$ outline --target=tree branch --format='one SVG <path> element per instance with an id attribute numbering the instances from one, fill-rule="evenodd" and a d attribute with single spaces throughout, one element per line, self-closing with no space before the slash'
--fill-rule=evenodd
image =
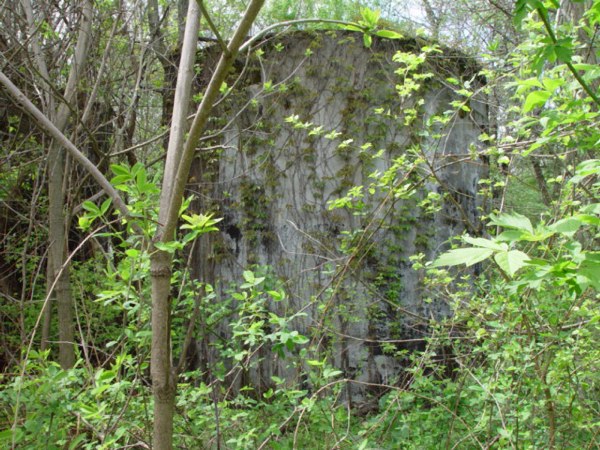
<path id="1" fill-rule="evenodd" d="M 571 61 L 565 61 L 565 63 L 569 69 L 580 85 L 584 90 L 596 104 L 596 105 L 600 107 L 600 99 L 594 92 L 581 76 L 577 70 L 573 65 Z M 554 45 L 559 44 L 556 36 L 548 19 L 548 15 L 544 11 L 539 8 L 535 8 L 542 21 L 549 37 Z"/>
<path id="2" fill-rule="evenodd" d="M 7 92 L 20 107 L 37 121 L 38 126 L 67 150 L 72 156 L 76 160 L 83 166 L 103 189 L 112 200 L 116 208 L 125 216 L 129 217 L 129 210 L 117 191 L 95 165 L 64 135 L 10 80 L 1 70 L 0 72 L 0 84 L 2 84 Z"/>
<path id="3" fill-rule="evenodd" d="M 188 175 L 194 155 L 196 146 L 210 116 L 212 107 L 220 92 L 220 88 L 239 50 L 263 4 L 265 0 L 252 0 L 245 13 L 229 44 L 227 53 L 222 54 L 196 114 L 183 150 L 180 164 L 175 168 L 176 174 L 165 172 L 165 183 L 170 183 L 173 187 L 170 197 L 161 200 L 161 208 L 159 215 L 159 226 L 155 239 L 168 241 L 172 239 L 177 222 Z"/>
<path id="4" fill-rule="evenodd" d="M 225 53 L 228 51 L 227 46 L 221 36 L 219 32 L 207 11 L 202 0 L 196 0 L 202 14 L 205 18 L 211 30 L 215 35 L 217 41 L 221 47 L 222 51 Z"/>

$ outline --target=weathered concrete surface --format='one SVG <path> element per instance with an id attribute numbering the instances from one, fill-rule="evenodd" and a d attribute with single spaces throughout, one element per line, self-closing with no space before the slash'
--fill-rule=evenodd
<path id="1" fill-rule="evenodd" d="M 424 135 L 425 124 L 433 116 L 450 109 L 450 103 L 458 98 L 444 78 L 474 79 L 472 87 L 482 86 L 474 76 L 473 64 L 455 52 L 433 55 L 423 70 L 436 72 L 412 98 L 401 101 L 394 86 L 403 80 L 393 72 L 400 66 L 391 60 L 397 50 L 421 52 L 416 41 L 375 41 L 372 49 L 363 48 L 361 36 L 353 33 L 295 33 L 263 47 L 263 57 L 248 64 L 243 78 L 244 94 L 221 107 L 221 122 L 228 125 L 222 135 L 209 142 L 222 148 L 216 153 L 201 150 L 189 189 L 202 195 L 197 208 L 216 208 L 223 219 L 220 235 L 201 241 L 193 258 L 196 276 L 217 286 L 216 302 L 228 302 L 228 286 L 241 283 L 243 270 L 252 266 L 269 266 L 272 278 L 286 287 L 287 300 L 269 305 L 272 311 L 284 317 L 300 311 L 306 314 L 293 320 L 293 327 L 314 341 L 333 366 L 341 369 L 346 377 L 370 383 L 395 383 L 403 361 L 388 351 L 414 348 L 426 331 L 428 320 L 449 314 L 448 304 L 434 298 L 425 303 L 420 274 L 411 269 L 409 256 L 422 251 L 431 258 L 445 247 L 448 238 L 464 230 L 466 219 L 476 226 L 477 186 L 485 167 L 480 159 L 471 156 L 488 119 L 486 103 L 470 100 L 470 112 L 452 114 L 447 125 L 436 127 L 440 137 Z M 373 171 L 384 172 L 411 147 L 423 149 L 429 164 L 407 177 L 418 187 L 411 200 L 396 200 L 382 189 L 366 197 L 363 212 L 328 208 L 329 202 L 343 196 L 353 186 L 371 184 Z M 256 364 L 235 382 L 249 382 L 262 391 L 272 384 L 271 375 L 296 381 L 305 366 L 292 356 L 282 360 L 265 345 L 256 355 Z M 228 338 L 234 314 L 220 324 L 199 348 L 201 367 L 210 366 L 209 347 Z M 441 210 L 431 215 L 417 205 L 430 191 L 448 195 Z M 315 125 L 306 129 L 296 128 L 284 118 L 294 115 Z M 405 112 L 415 106 L 418 118 L 404 127 Z M 308 136 L 313 126 L 322 126 L 323 135 Z M 332 140 L 324 136 L 333 129 L 342 134 Z M 347 234 L 362 229 L 351 244 Z M 345 139 L 354 139 L 346 148 L 339 146 Z M 434 169 L 437 181 L 424 175 Z M 365 390 L 355 384 L 355 394 Z M 407 175 L 398 170 L 398 181 Z M 378 107 L 391 114 L 377 114 Z M 371 157 L 382 148 L 380 158 Z M 358 245 L 357 253 L 347 250 Z M 361 148 L 367 141 L 373 146 Z"/>

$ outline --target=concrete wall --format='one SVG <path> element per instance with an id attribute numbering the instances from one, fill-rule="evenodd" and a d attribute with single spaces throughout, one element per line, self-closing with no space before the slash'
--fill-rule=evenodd
<path id="1" fill-rule="evenodd" d="M 219 107 L 219 120 L 213 131 L 224 129 L 220 135 L 204 143 L 218 150 L 200 150 L 189 188 L 200 196 L 194 208 L 215 211 L 223 220 L 220 233 L 199 243 L 193 256 L 195 276 L 216 286 L 216 303 L 230 301 L 229 286 L 242 283 L 242 270 L 252 266 L 269 266 L 269 283 L 283 286 L 288 294 L 285 302 L 268 302 L 272 311 L 284 317 L 302 311 L 292 326 L 318 344 L 322 355 L 345 376 L 369 383 L 396 383 L 404 361 L 388 351 L 417 348 L 431 318 L 439 318 L 451 313 L 448 304 L 424 293 L 420 273 L 413 271 L 408 257 L 421 251 L 431 258 L 447 247 L 447 239 L 465 230 L 465 219 L 477 228 L 477 187 L 486 165 L 473 152 L 480 144 L 478 137 L 487 125 L 487 107 L 481 95 L 469 100 L 470 111 L 450 114 L 448 124 L 429 127 L 429 135 L 423 133 L 431 117 L 452 109 L 449 103 L 458 99 L 446 77 L 471 80 L 473 90 L 483 86 L 473 62 L 452 50 L 432 54 L 420 72 L 432 72 L 434 76 L 423 81 L 423 87 L 409 98 L 400 99 L 395 87 L 403 78 L 394 72 L 400 65 L 391 59 L 398 50 L 420 53 L 422 44 L 414 40 L 390 41 L 375 40 L 372 48 L 364 48 L 360 34 L 341 32 L 295 33 L 264 44 L 262 56 L 238 63 L 243 73 L 236 86 L 244 86 L 242 95 L 226 99 Z M 305 367 L 298 349 L 286 358 L 280 358 L 266 345 L 256 353 L 255 364 L 234 380 L 265 390 L 271 385 L 271 375 L 296 381 Z M 376 185 L 373 196 L 367 193 L 373 171 L 386 172 L 402 154 L 411 160 L 410 148 L 422 150 L 428 161 L 410 175 L 397 171 L 396 180 L 406 177 L 417 188 L 408 200 Z M 235 312 L 198 345 L 200 367 L 210 366 L 212 344 L 227 341 Z M 328 208 L 329 202 L 342 196 L 355 185 L 365 185 L 365 207 L 361 212 Z M 430 191 L 447 196 L 438 212 L 431 214 L 418 206 Z M 306 129 L 296 128 L 284 119 L 293 115 L 315 126 Z M 354 238 L 361 251 L 348 251 L 348 233 L 366 229 Z M 416 118 L 406 127 L 407 110 L 416 109 Z M 322 135 L 308 136 L 316 125 L 324 128 Z M 354 395 L 363 395 L 365 386 L 354 385 Z M 338 138 L 325 137 L 332 129 L 342 133 Z M 345 139 L 354 139 L 347 147 L 339 146 Z"/>

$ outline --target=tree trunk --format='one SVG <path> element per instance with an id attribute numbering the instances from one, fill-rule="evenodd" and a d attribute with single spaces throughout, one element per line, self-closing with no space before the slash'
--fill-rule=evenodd
<path id="1" fill-rule="evenodd" d="M 57 308 L 59 339 L 59 363 L 63 369 L 71 368 L 75 364 L 73 313 L 72 299 L 69 278 L 69 266 L 66 262 L 67 245 L 65 224 L 64 197 L 63 187 L 65 158 L 64 150 L 54 142 L 50 148 L 48 155 L 48 176 L 49 184 L 48 188 L 49 206 L 49 249 L 48 256 L 52 266 L 51 278 L 47 281 L 55 284 L 53 294 L 56 300 Z"/>
<path id="2" fill-rule="evenodd" d="M 46 283 L 46 292 L 47 300 L 43 306 L 42 305 L 43 310 L 41 311 L 42 317 L 41 342 L 40 349 L 44 351 L 50 348 L 50 333 L 51 329 L 52 307 L 50 287 L 48 283 Z M 51 279 L 53 276 L 52 262 L 48 256 L 47 259 L 46 276 L 47 280 Z"/>
<path id="3" fill-rule="evenodd" d="M 189 97 L 184 94 L 189 88 L 193 79 L 193 72 L 198 34 L 199 8 L 196 1 L 189 2 L 181 59 L 175 96 L 175 102 L 161 195 L 158 227 L 154 240 L 164 242 L 174 239 L 185 186 L 198 141 L 205 127 L 214 103 L 219 95 L 219 89 L 235 59 L 242 44 L 265 0 L 252 0 L 232 38 L 227 50 L 223 53 L 207 87 L 202 101 L 196 113 L 186 143 L 183 129 L 189 104 Z M 155 249 L 151 258 L 152 294 L 152 337 L 151 370 L 154 398 L 154 415 L 153 448 L 157 450 L 172 450 L 174 408 L 177 378 L 172 362 L 170 337 L 171 307 L 170 302 L 171 276 L 173 260 L 170 254 Z"/>
<path id="4" fill-rule="evenodd" d="M 170 333 L 170 292 L 171 286 L 170 279 L 171 275 L 172 259 L 169 253 L 158 251 L 153 254 L 151 261 L 152 293 L 152 331 L 151 372 L 154 400 L 154 415 L 153 448 L 159 450 L 172 450 L 173 421 L 176 386 L 176 381 L 172 363 Z"/>
<path id="5" fill-rule="evenodd" d="M 72 368 L 75 362 L 74 341 L 74 316 L 69 273 L 67 232 L 68 224 L 65 201 L 66 195 L 64 190 L 68 184 L 65 175 L 65 149 L 58 143 L 54 141 L 50 147 L 48 156 L 49 210 L 49 240 L 50 244 L 49 257 L 52 261 L 53 277 L 48 282 L 55 283 L 54 294 L 56 301 L 59 332 L 59 363 L 63 369 Z M 69 103 L 73 103 L 76 97 L 77 87 L 82 75 L 83 68 L 86 62 L 91 31 L 92 13 L 92 4 L 90 0 L 82 0 L 82 13 L 79 23 L 79 28 L 78 38 L 64 96 L 65 102 L 59 105 L 54 118 L 54 123 L 60 131 L 65 131 L 71 111 Z"/>

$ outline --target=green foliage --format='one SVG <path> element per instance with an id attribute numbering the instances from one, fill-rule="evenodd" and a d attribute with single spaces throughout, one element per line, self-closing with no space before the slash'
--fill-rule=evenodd
<path id="1" fill-rule="evenodd" d="M 346 25 L 344 29 L 361 32 L 363 33 L 363 42 L 365 47 L 369 48 L 372 44 L 372 37 L 376 36 L 388 39 L 401 39 L 403 36 L 398 32 L 386 29 L 380 29 L 380 11 L 367 8 L 360 8 L 360 15 L 361 19 L 354 24 Z"/>
<path id="2" fill-rule="evenodd" d="M 174 312 L 171 338 L 175 349 L 183 348 L 188 328 L 205 347 L 201 367 L 180 377 L 175 436 L 177 448 L 214 447 L 217 439 L 228 448 L 594 448 L 598 446 L 599 339 L 600 238 L 600 160 L 593 159 L 600 137 L 597 95 L 600 69 L 580 56 L 575 27 L 553 24 L 557 1 L 519 0 L 513 16 L 524 37 L 520 46 L 500 64 L 512 99 L 500 137 L 485 136 L 494 177 L 481 183 L 490 196 L 491 210 L 481 211 L 488 226 L 482 234 L 463 235 L 458 245 L 428 263 L 424 254 L 411 255 L 426 302 L 440 301 L 452 308 L 453 316 L 428 323 L 432 331 L 423 350 L 407 352 L 386 341 L 381 349 L 406 365 L 400 377 L 376 386 L 385 394 L 368 399 L 366 412 L 343 401 L 353 382 L 327 359 L 326 336 L 303 335 L 296 328 L 304 313 L 289 310 L 285 284 L 266 265 L 238 269 L 242 277 L 220 295 L 210 285 L 190 280 L 184 259 L 187 245 L 218 227 L 214 214 L 189 212 L 190 199 L 181 210 L 182 223 L 173 241 L 155 244 L 155 248 L 172 253 L 176 263 L 172 278 Z M 111 220 L 111 201 L 83 203 L 78 227 L 93 234 L 102 250 L 87 262 L 73 264 L 81 343 L 78 366 L 66 372 L 49 360 L 49 353 L 34 351 L 0 381 L 0 447 L 5 448 L 120 448 L 149 445 L 151 399 L 148 362 L 150 331 L 149 249 L 135 233 L 133 223 L 150 237 L 156 227 L 158 187 L 152 172 L 141 164 L 132 166 L 112 164 L 113 184 L 126 196 L 133 216 Z M 396 269 L 403 262 L 393 258 L 405 250 L 377 240 L 382 228 L 400 235 L 421 225 L 418 220 L 439 211 L 450 198 L 445 192 L 424 192 L 431 170 L 426 156 L 426 143 L 442 137 L 442 126 L 451 125 L 457 114 L 470 114 L 474 82 L 453 77 L 441 80 L 430 69 L 430 62 L 443 55 L 443 49 L 433 45 L 395 55 L 398 96 L 403 106 L 394 112 L 385 105 L 374 109 L 373 116 L 416 126 L 423 117 L 423 103 L 413 99 L 427 83 L 442 82 L 453 87 L 456 96 L 450 112 L 432 117 L 401 155 L 389 160 L 374 138 L 362 142 L 347 129 L 329 129 L 293 114 L 285 122 L 308 139 L 332 141 L 336 156 L 357 155 L 367 176 L 365 185 L 353 185 L 354 167 L 347 166 L 338 174 L 346 183 L 339 197 L 329 200 L 330 213 L 349 212 L 357 227 L 341 231 L 338 251 L 351 273 L 378 252 L 386 253 L 387 262 L 360 273 L 361 282 L 393 308 L 403 293 L 403 280 Z M 373 37 L 400 38 L 398 33 L 383 29 L 378 11 L 346 8 L 342 1 L 300 3 L 283 0 L 270 5 L 277 18 L 292 19 L 308 15 L 357 20 L 349 29 L 362 32 L 364 46 L 372 46 Z M 322 291 L 325 301 L 305 300 L 324 314 L 348 322 L 363 296 L 331 287 Z M 269 202 L 260 186 L 246 182 L 243 201 L 251 219 L 243 231 L 257 240 Z M 259 387 L 245 383 L 244 377 L 274 359 L 284 361 L 289 372 L 267 376 Z M 11 322 L 35 323 L 37 308 L 22 309 L 15 301 L 2 310 Z M 20 183 L 18 169 L 1 172 L 3 202 Z M 595 0 L 585 16 L 592 28 L 600 24 L 600 2 Z M 526 192 L 511 191 L 511 176 L 531 181 Z M 17 267 L 28 273 L 39 271 L 39 257 L 32 257 Z M 269 79 L 262 85 L 265 95 L 287 90 Z M 225 5 L 222 21 L 238 19 L 237 5 Z M 28 246 L 8 239 L 12 260 Z M 58 38 L 44 22 L 40 30 L 49 40 Z M 336 294 L 348 304 L 333 307 L 327 303 Z M 539 206 L 543 184 L 550 201 Z M 427 236 L 417 233 L 411 245 L 422 239 L 425 252 Z M 8 342 L 12 349 L 21 339 L 14 335 Z M 402 331 L 400 323 L 387 323 L 388 328 Z M 376 319 L 382 312 L 374 307 L 368 311 Z M 196 308 L 201 319 L 189 325 Z M 40 288 L 30 298 L 41 300 Z M 234 88 L 223 84 L 223 95 Z M 336 279 L 345 273 L 331 269 Z"/>
<path id="3" fill-rule="evenodd" d="M 115 355 L 114 361 L 108 369 L 100 368 L 93 371 L 80 365 L 67 371 L 63 370 L 55 363 L 47 360 L 48 354 L 32 351 L 22 370 L 25 375 L 15 377 L 12 381 L 5 383 L 0 391 L 0 422 L 5 430 L 0 433 L 0 445 L 4 448 L 15 448 L 32 449 L 41 447 L 51 449 L 111 449 L 132 442 L 146 440 L 147 421 L 145 412 L 149 405 L 149 393 L 141 390 L 137 381 L 145 369 L 131 356 L 123 353 Z"/>

